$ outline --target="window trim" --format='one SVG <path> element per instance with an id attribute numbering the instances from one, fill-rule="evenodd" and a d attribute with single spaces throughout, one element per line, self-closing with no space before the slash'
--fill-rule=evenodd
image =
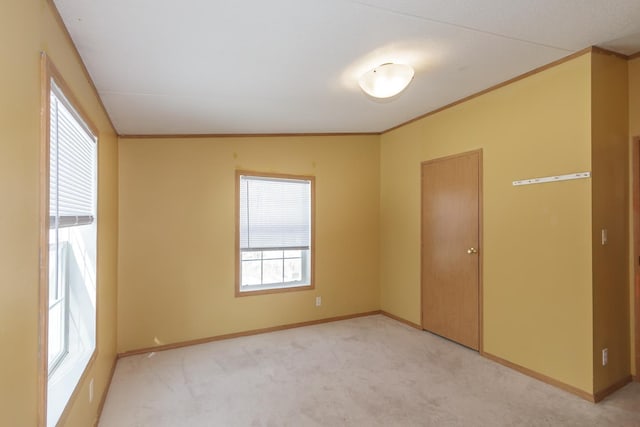
<path id="1" fill-rule="evenodd" d="M 288 292 L 315 290 L 315 254 L 316 250 L 315 239 L 315 176 L 260 172 L 244 170 L 236 170 L 235 183 L 235 253 L 234 257 L 235 261 L 235 297 L 242 297 L 269 294 Z M 300 180 L 306 180 L 310 182 L 311 201 L 310 212 L 311 218 L 310 222 L 311 232 L 309 249 L 310 253 L 309 268 L 309 285 L 299 285 L 276 288 L 240 291 L 241 281 L 241 276 L 240 272 L 241 264 L 240 233 L 240 176 L 248 176 Z"/>
<path id="2" fill-rule="evenodd" d="M 99 130 L 89 118 L 82 106 L 53 63 L 43 50 L 40 59 L 41 89 L 40 146 L 40 180 L 39 185 L 40 195 L 39 262 L 39 318 L 38 322 L 39 338 L 37 426 L 43 427 L 47 426 L 47 394 L 49 377 L 48 354 L 49 277 L 49 231 L 50 227 L 49 204 L 49 181 L 50 169 L 49 165 L 50 151 L 50 97 L 53 81 L 80 118 L 88 131 L 96 137 L 96 196 L 99 191 Z M 99 265 L 99 251 L 100 231 L 98 226 L 96 232 L 96 273 L 95 344 L 92 352 L 57 422 L 62 424 L 66 418 L 73 402 L 77 399 L 81 385 L 85 383 L 89 373 L 93 368 L 99 349 L 99 308 L 100 304 Z"/>

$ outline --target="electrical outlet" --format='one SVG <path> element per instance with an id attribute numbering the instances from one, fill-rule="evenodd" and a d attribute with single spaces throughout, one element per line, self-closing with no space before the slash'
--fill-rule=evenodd
<path id="1" fill-rule="evenodd" d="M 315 306 L 317 307 L 321 306 L 322 302 L 322 298 L 319 296 L 317 296 L 315 300 Z"/>
<path id="2" fill-rule="evenodd" d="M 93 400 L 94 388 L 94 379 L 92 378 L 89 384 L 89 400 L 90 404 Z"/>
<path id="3" fill-rule="evenodd" d="M 607 366 L 608 362 L 608 349 L 606 348 L 602 350 L 602 366 Z"/>

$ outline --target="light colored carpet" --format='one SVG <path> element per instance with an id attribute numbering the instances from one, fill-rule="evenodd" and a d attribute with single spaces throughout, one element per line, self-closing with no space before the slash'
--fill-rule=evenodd
<path id="1" fill-rule="evenodd" d="M 479 354 L 429 333 L 416 330 L 383 316 L 371 316 L 360 318 L 205 344 L 167 351 L 119 359 L 99 427 L 259 426 L 596 426 L 640 426 L 640 384 L 633 383 L 596 405 L 483 358 Z"/>

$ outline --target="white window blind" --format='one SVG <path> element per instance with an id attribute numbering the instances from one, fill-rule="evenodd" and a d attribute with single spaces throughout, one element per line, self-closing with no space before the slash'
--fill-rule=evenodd
<path id="1" fill-rule="evenodd" d="M 311 223 L 311 181 L 303 180 L 248 176 L 240 176 L 240 250 L 309 249 L 310 245 Z"/>
<path id="2" fill-rule="evenodd" d="M 53 81 L 50 100 L 50 206 L 50 228 L 89 224 L 93 222 L 95 210 L 95 185 L 96 169 L 95 160 L 96 140 L 92 133 L 83 127 L 75 112 L 69 107 L 68 103 Z"/>

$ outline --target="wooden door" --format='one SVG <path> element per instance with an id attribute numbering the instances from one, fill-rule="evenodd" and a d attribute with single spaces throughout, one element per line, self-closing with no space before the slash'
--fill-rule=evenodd
<path id="1" fill-rule="evenodd" d="M 457 342 L 472 349 L 479 350 L 480 336 L 480 263 L 481 167 L 481 150 L 440 159 L 424 162 L 422 166 L 422 223 L 421 234 L 422 328 Z"/>

